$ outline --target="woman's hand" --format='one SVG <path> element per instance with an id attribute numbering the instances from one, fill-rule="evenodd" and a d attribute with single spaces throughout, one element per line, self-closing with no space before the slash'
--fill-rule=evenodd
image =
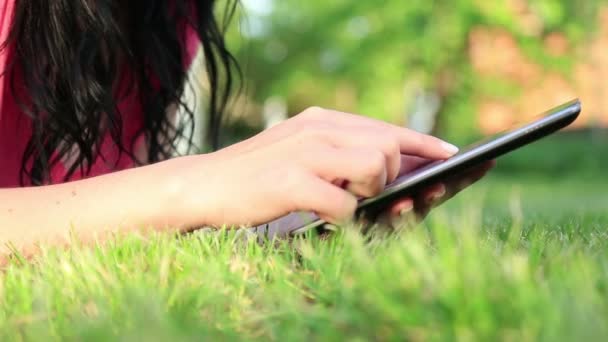
<path id="1" fill-rule="evenodd" d="M 250 139 L 215 153 L 178 158 L 160 163 L 62 184 L 34 187 L 0 189 L 0 246 L 12 246 L 26 254 L 35 253 L 39 245 L 68 245 L 75 237 L 84 242 L 101 240 L 105 237 L 142 228 L 147 229 L 188 231 L 204 226 L 254 225 L 268 222 L 293 212 L 315 213 L 328 222 L 338 223 L 351 218 L 357 205 L 357 198 L 377 195 L 385 186 L 410 167 L 414 157 L 432 160 L 448 158 L 456 152 L 456 148 L 436 138 L 365 117 L 316 108 L 311 109 Z M 395 204 L 393 211 L 405 208 L 410 198 Z M 11 248 L 0 248 L 0 260 L 11 252 Z M 414 205 L 414 209 L 424 215 L 427 207 Z"/>
<path id="2" fill-rule="evenodd" d="M 427 216 L 431 209 L 452 198 L 461 191 L 484 177 L 487 172 L 494 167 L 495 163 L 493 160 L 447 178 L 444 182 L 436 184 L 425 189 L 415 196 L 398 200 L 387 210 L 379 216 L 378 222 L 386 226 L 393 228 L 407 227 L 420 222 Z M 423 159 L 408 156 L 404 156 L 402 160 L 402 170 L 401 174 L 405 174 L 429 162 Z"/>
<path id="3" fill-rule="evenodd" d="M 357 197 L 371 197 L 377 195 L 405 169 L 402 155 L 430 160 L 446 159 L 457 152 L 457 148 L 436 138 L 365 117 L 317 108 L 312 108 L 250 139 L 209 155 L 179 158 L 167 166 L 167 177 L 171 177 L 180 195 L 178 210 L 172 214 L 188 227 L 234 225 L 253 225 L 268 222 L 293 212 L 312 212 L 328 222 L 339 223 L 352 218 L 357 204 Z"/>
<path id="4" fill-rule="evenodd" d="M 425 219 L 431 209 L 439 205 L 453 197 L 461 191 L 479 180 L 495 165 L 495 161 L 490 161 L 449 178 L 443 183 L 439 183 L 429 187 L 418 194 L 396 200 L 393 204 L 378 216 L 375 222 L 369 222 L 368 227 L 379 224 L 384 228 L 394 229 L 409 228 Z M 303 212 L 296 212 L 255 228 L 255 232 L 261 236 L 265 235 L 269 238 L 289 236 L 292 231 L 318 219 L 315 214 Z M 428 163 L 430 160 L 414 157 L 401 155 L 402 165 L 400 176 L 408 173 Z"/>

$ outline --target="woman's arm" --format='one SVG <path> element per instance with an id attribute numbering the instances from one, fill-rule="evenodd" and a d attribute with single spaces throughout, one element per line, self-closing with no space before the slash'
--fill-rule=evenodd
<path id="1" fill-rule="evenodd" d="M 179 182 L 172 182 L 174 176 L 170 175 L 171 162 L 158 164 L 68 183 L 47 186 L 24 188 L 0 189 L 0 255 L 9 253 L 8 243 L 12 245 L 20 251 L 30 255 L 36 248 L 34 244 L 41 243 L 55 245 L 68 244 L 72 234 L 84 241 L 89 241 L 97 237 L 102 238 L 110 233 L 130 231 L 134 229 L 153 227 L 162 228 L 183 229 L 188 222 L 183 222 L 179 217 L 168 215 L 173 212 L 178 213 Z"/>
<path id="2" fill-rule="evenodd" d="M 299 115 L 252 138 L 223 150 L 205 155 L 182 157 L 153 165 L 69 183 L 33 188 L 0 189 L 0 251 L 5 254 L 10 252 L 7 243 L 28 254 L 35 252 L 37 243 L 60 245 L 69 243 L 73 235 L 80 240 L 88 241 L 115 233 L 149 228 L 184 231 L 203 226 L 250 226 L 272 221 L 293 212 L 313 212 L 328 222 L 338 223 L 351 218 L 356 208 L 358 197 L 373 197 L 397 177 L 402 167 L 402 155 L 431 159 L 446 159 L 456 152 L 456 148 L 436 138 L 365 117 L 312 107 Z"/>

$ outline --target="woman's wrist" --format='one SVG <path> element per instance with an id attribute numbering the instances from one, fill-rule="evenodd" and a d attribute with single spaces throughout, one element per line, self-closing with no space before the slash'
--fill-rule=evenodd
<path id="1" fill-rule="evenodd" d="M 213 189 L 213 182 L 210 170 L 218 160 L 215 154 L 199 155 L 179 157 L 152 166 L 157 170 L 151 170 L 153 182 L 159 185 L 156 189 L 159 200 L 158 207 L 154 214 L 155 220 L 161 227 L 167 227 L 183 231 L 187 231 L 201 227 L 215 224 L 212 217 L 216 216 L 213 211 L 219 209 L 212 204 L 215 202 L 213 196 L 218 197 L 222 195 Z"/>

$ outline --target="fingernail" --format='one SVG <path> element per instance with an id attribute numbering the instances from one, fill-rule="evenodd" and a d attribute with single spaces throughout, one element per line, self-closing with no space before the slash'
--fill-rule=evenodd
<path id="1" fill-rule="evenodd" d="M 405 207 L 402 209 L 401 209 L 399 213 L 400 217 L 403 217 L 407 215 L 411 212 L 412 212 L 414 206 L 412 202 Z"/>
<path id="2" fill-rule="evenodd" d="M 456 146 L 452 144 L 442 141 L 441 144 L 442 148 L 447 152 L 451 154 L 456 154 L 459 150 L 460 149 Z"/>
<path id="3" fill-rule="evenodd" d="M 433 204 L 441 199 L 446 193 L 446 191 L 445 186 L 443 187 L 437 191 L 431 194 L 426 200 L 427 204 Z"/>

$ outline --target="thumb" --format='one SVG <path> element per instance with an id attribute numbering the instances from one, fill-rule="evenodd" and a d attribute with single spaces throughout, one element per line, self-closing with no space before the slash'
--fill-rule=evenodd
<path id="1" fill-rule="evenodd" d="M 304 184 L 297 193 L 292 194 L 292 200 L 297 210 L 307 211 L 311 211 L 315 213 L 322 219 L 331 223 L 340 223 L 353 217 L 358 203 L 356 197 L 347 191 L 337 186 L 314 175 L 311 174 L 305 177 Z"/>

